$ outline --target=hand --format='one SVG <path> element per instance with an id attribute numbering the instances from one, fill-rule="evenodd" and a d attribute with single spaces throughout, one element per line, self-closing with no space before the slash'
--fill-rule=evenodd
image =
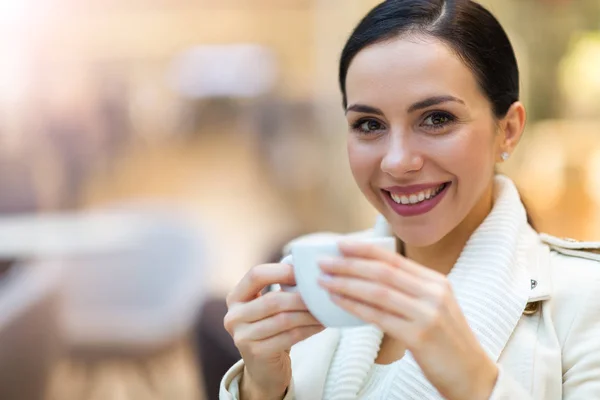
<path id="1" fill-rule="evenodd" d="M 447 399 L 488 399 L 492 392 L 498 375 L 497 366 L 487 355 L 471 330 L 454 296 L 449 282 L 445 276 L 394 253 L 371 244 L 359 243 L 341 243 L 340 248 L 343 257 L 326 260 L 320 263 L 322 271 L 326 274 L 326 278 L 321 280 L 321 285 L 331 293 L 333 301 L 346 310 L 360 318 L 379 327 L 386 334 L 404 344 L 410 351 L 431 384 Z"/>
<path id="2" fill-rule="evenodd" d="M 295 281 L 292 266 L 284 264 L 266 264 L 253 267 L 240 281 L 227 298 L 228 311 L 224 319 L 224 326 L 232 337 L 244 360 L 245 368 L 240 389 L 244 399 L 282 399 L 291 379 L 291 363 L 289 355 L 290 348 L 295 344 L 323 330 L 323 326 L 310 314 L 298 293 L 272 292 L 263 295 L 259 294 L 266 286 L 277 283 L 295 286 Z"/>

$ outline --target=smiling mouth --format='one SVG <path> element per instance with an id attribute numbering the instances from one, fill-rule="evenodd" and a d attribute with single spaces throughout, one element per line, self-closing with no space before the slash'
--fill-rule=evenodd
<path id="1" fill-rule="evenodd" d="M 392 201 L 397 204 L 410 206 L 414 205 L 418 205 L 425 202 L 433 199 L 443 192 L 446 187 L 451 183 L 449 182 L 445 182 L 437 187 L 413 193 L 409 194 L 398 194 L 383 190 Z"/>

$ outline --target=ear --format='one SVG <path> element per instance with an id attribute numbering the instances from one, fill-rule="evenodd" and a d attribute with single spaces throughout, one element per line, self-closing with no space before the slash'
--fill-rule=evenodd
<path id="1" fill-rule="evenodd" d="M 498 150 L 497 159 L 499 162 L 505 160 L 507 155 L 511 155 L 514 151 L 522 136 L 524 130 L 526 119 L 526 113 L 525 108 L 522 103 L 517 101 L 511 105 L 505 116 L 499 122 L 500 133 Z M 506 157 L 502 157 L 503 153 Z"/>

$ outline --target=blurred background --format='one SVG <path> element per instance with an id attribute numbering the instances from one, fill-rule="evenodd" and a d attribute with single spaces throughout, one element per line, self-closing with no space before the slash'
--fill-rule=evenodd
<path id="1" fill-rule="evenodd" d="M 342 47 L 353 26 L 378 0 L 0 0 L 0 236 L 0 387 L 0 398 L 9 400 L 46 399 L 214 399 L 220 376 L 238 357 L 222 326 L 225 295 L 252 265 L 277 259 L 282 244 L 300 234 L 319 230 L 346 231 L 367 228 L 376 215 L 356 189 L 347 166 L 344 146 L 346 126 L 337 85 L 337 60 Z M 560 236 L 600 241 L 600 0 L 484 0 L 509 33 L 518 54 L 525 102 L 529 115 L 525 138 L 503 170 L 517 182 L 539 230 Z"/>

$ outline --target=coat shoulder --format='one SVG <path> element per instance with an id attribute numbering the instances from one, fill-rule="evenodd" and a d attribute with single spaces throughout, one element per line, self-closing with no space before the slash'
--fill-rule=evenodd
<path id="1" fill-rule="evenodd" d="M 554 276 L 553 282 L 561 286 L 569 285 L 573 290 L 577 290 L 594 283 L 600 280 L 600 242 L 579 241 L 568 238 L 560 238 L 545 234 L 540 234 L 541 241 L 550 249 L 551 256 L 550 261 L 551 272 Z"/>
<path id="2" fill-rule="evenodd" d="M 568 353 L 576 346 L 579 335 L 597 331 L 600 327 L 597 323 L 600 312 L 600 262 L 600 243 L 594 242 L 583 242 L 570 239 L 562 239 L 547 235 L 540 236 L 544 244 L 550 249 L 549 268 L 552 279 L 552 296 L 549 303 L 553 324 L 564 354 Z"/>
<path id="3" fill-rule="evenodd" d="M 551 250 L 564 256 L 580 258 L 594 261 L 600 263 L 600 242 L 584 241 L 580 241 L 569 238 L 560 238 L 546 234 L 540 234 L 540 238 L 542 242 L 549 246 Z M 600 264 L 596 265 L 600 268 Z"/>
<path id="4" fill-rule="evenodd" d="M 600 284 L 600 242 L 587 242 L 566 238 L 559 238 L 542 233 L 540 237 L 544 245 L 550 249 L 549 266 L 552 281 L 554 302 L 556 307 L 569 309 L 571 311 L 581 306 L 581 302 L 585 300 L 591 292 L 596 292 Z"/>

